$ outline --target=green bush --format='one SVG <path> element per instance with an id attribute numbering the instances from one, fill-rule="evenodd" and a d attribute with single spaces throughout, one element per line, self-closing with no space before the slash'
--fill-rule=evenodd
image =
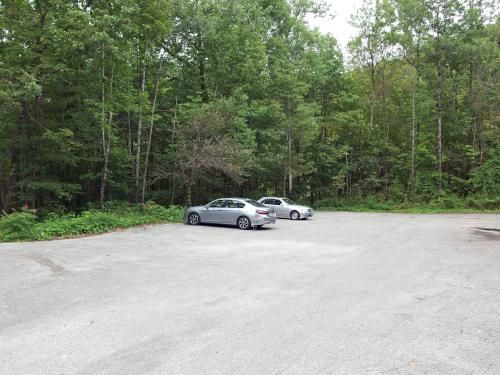
<path id="1" fill-rule="evenodd" d="M 433 201 L 431 202 L 430 206 L 438 208 L 446 209 L 450 209 L 463 208 L 464 206 L 464 200 L 455 196 L 451 195 L 444 195 L 437 198 Z"/>
<path id="2" fill-rule="evenodd" d="M 164 221 L 168 221 L 175 222 L 182 221 L 184 213 L 184 211 L 181 207 L 177 206 L 164 207 L 156 204 L 152 202 L 147 202 L 143 207 L 144 213 L 153 220 Z"/>
<path id="3" fill-rule="evenodd" d="M 500 145 L 497 145 L 494 149 L 490 151 L 487 159 L 483 164 L 472 171 L 472 184 L 476 192 L 490 195 L 488 196 L 496 197 L 500 196 Z"/>
<path id="4" fill-rule="evenodd" d="M 382 199 L 375 196 L 368 196 L 363 202 L 363 206 L 369 209 L 369 210 L 380 211 L 390 210 L 394 208 L 392 203 L 387 201 L 383 201 Z"/>
<path id="5" fill-rule="evenodd" d="M 491 210 L 499 210 L 500 208 L 500 197 L 484 197 L 480 196 L 478 197 L 468 197 L 466 200 L 466 206 L 470 208 L 478 209 Z"/>
<path id="6" fill-rule="evenodd" d="M 33 240 L 44 240 L 82 235 L 103 233 L 116 228 L 128 228 L 136 225 L 167 222 L 180 222 L 183 218 L 183 208 L 175 206 L 166 208 L 158 205 L 153 202 L 149 202 L 143 205 L 119 204 L 107 204 L 102 210 L 92 208 L 77 215 L 73 214 L 57 215 L 48 215 L 44 221 L 36 222 L 34 214 L 24 213 L 11 214 L 0 219 L 0 241 Z"/>
<path id="7" fill-rule="evenodd" d="M 36 216 L 33 212 L 27 211 L 17 212 L 4 216 L 0 218 L 0 240 L 5 241 L 14 241 L 22 238 L 26 236 L 30 236 L 36 223 Z"/>
<path id="8" fill-rule="evenodd" d="M 316 201 L 314 206 L 317 207 L 327 207 L 332 208 L 341 207 L 343 202 L 338 198 L 325 198 L 327 199 L 323 199 Z"/>
<path id="9" fill-rule="evenodd" d="M 318 200 L 314 206 L 319 210 L 350 211 L 400 212 L 423 213 L 458 212 L 470 212 L 477 211 L 498 212 L 500 209 L 500 197 L 487 197 L 483 196 L 469 197 L 466 198 L 453 194 L 442 193 L 433 199 L 429 199 L 424 196 L 418 195 L 405 200 L 385 200 L 380 196 L 374 195 L 363 197 L 352 197 L 349 199 L 342 197 L 329 198 Z"/>

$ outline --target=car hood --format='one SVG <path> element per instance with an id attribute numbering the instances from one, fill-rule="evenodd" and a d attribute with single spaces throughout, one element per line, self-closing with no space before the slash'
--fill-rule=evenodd
<path id="1" fill-rule="evenodd" d="M 186 210 L 191 211 L 197 211 L 206 209 L 206 206 L 202 205 L 200 206 L 196 206 L 190 207 Z"/>

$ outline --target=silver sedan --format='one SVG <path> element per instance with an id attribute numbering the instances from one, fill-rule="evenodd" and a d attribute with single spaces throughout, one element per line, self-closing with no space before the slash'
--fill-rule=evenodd
<path id="1" fill-rule="evenodd" d="M 293 220 L 306 219 L 313 216 L 313 211 L 311 207 L 299 205 L 287 198 L 279 197 L 262 197 L 258 201 L 266 206 L 274 209 L 278 218 L 289 218 Z"/>
<path id="2" fill-rule="evenodd" d="M 242 198 L 222 198 L 211 202 L 203 206 L 197 206 L 188 208 L 185 213 L 185 223 L 195 225 L 204 223 L 235 225 L 241 229 L 247 229 L 260 227 L 266 224 L 274 224 L 276 221 L 276 215 L 274 209 L 266 206 L 254 200 Z"/>

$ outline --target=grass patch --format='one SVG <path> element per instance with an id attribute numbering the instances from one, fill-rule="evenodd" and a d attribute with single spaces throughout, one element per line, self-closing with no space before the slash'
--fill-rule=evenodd
<path id="1" fill-rule="evenodd" d="M 114 229 L 125 228 L 146 224 L 181 222 L 183 218 L 184 209 L 177 206 L 165 207 L 149 202 L 141 206 L 129 205 L 109 205 L 103 209 L 90 209 L 79 214 L 49 215 L 44 220 L 39 220 L 34 212 L 28 211 L 14 213 L 0 218 L 0 242 L 46 240 L 58 238 L 65 238 L 77 236 L 104 233 Z"/>

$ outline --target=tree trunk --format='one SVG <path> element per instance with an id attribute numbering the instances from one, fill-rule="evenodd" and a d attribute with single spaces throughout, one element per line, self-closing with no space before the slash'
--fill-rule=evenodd
<path id="1" fill-rule="evenodd" d="M 187 184 L 186 185 L 186 206 L 188 207 L 192 205 L 192 181 L 193 180 L 189 179 Z"/>
<path id="2" fill-rule="evenodd" d="M 143 104 L 145 89 L 146 75 L 147 61 L 146 63 L 147 51 L 147 42 L 144 51 L 143 64 L 141 78 L 141 94 L 139 111 L 138 115 L 137 136 L 136 156 L 135 177 L 135 202 L 138 203 L 139 199 L 140 171 L 140 163 L 141 141 L 143 109 Z"/>
<path id="3" fill-rule="evenodd" d="M 483 111 L 481 124 L 479 128 L 479 161 L 480 165 L 484 164 L 484 162 L 486 151 L 486 139 L 484 129 L 484 120 L 486 117 L 486 108 L 483 104 L 482 108 L 482 112 Z"/>
<path id="4" fill-rule="evenodd" d="M 204 103 L 207 103 L 209 100 L 205 76 L 205 66 L 203 48 L 203 44 L 201 32 L 197 32 L 196 45 L 198 56 L 199 81 L 200 87 L 202 94 L 202 99 Z"/>
<path id="5" fill-rule="evenodd" d="M 7 188 L 7 179 L 1 164 L 0 165 L 0 206 L 3 211 L 7 211 L 8 210 L 7 205 L 7 193 L 8 195 Z"/>
<path id="6" fill-rule="evenodd" d="M 372 130 L 373 132 L 374 122 L 375 100 L 375 65 L 373 59 L 373 55 L 372 57 L 370 69 L 371 89 L 370 111 L 370 119 L 368 133 L 368 141 L 370 141 Z"/>
<path id="7" fill-rule="evenodd" d="M 416 137 L 416 103 L 415 99 L 416 93 L 416 83 L 414 78 L 412 85 L 412 115 L 411 138 L 411 172 L 410 179 L 411 191 L 413 195 L 415 192 L 415 182 L 416 177 L 415 164 L 415 159 Z"/>
<path id="8" fill-rule="evenodd" d="M 472 62 L 470 62 L 468 72 L 468 107 L 469 115 L 472 121 L 471 127 L 472 135 L 472 168 L 476 167 L 476 158 L 477 136 L 477 108 L 473 86 L 473 71 L 474 71 L 473 67 Z"/>
<path id="9" fill-rule="evenodd" d="M 283 197 L 287 196 L 286 195 L 286 188 L 287 172 L 286 167 L 284 172 L 285 172 L 283 176 Z"/>
<path id="10" fill-rule="evenodd" d="M 435 47 L 436 51 L 435 61 L 437 73 L 437 110 L 438 114 L 437 125 L 437 140 L 436 150 L 438 178 L 438 190 L 442 192 L 442 120 L 443 112 L 442 114 L 443 87 L 442 50 L 441 38 L 442 34 L 441 32 L 442 24 L 441 17 L 443 4 L 440 2 L 436 2 L 436 7 L 434 13 L 435 24 L 432 26 L 436 34 L 435 41 L 437 42 Z"/>
<path id="11" fill-rule="evenodd" d="M 107 182 L 108 170 L 109 153 L 110 149 L 110 144 L 111 142 L 109 137 L 110 135 L 109 133 L 108 138 L 108 139 L 105 146 L 104 155 L 104 163 L 102 171 L 101 181 L 100 192 L 100 205 L 101 209 L 104 206 L 105 188 Z M 110 112 L 110 122 L 112 116 Z"/>
<path id="12" fill-rule="evenodd" d="M 15 137 L 10 150 L 11 159 L 10 157 L 10 176 L 7 183 L 7 176 L 5 176 L 7 186 L 6 187 L 6 194 L 4 200 L 4 209 L 7 213 L 12 208 L 17 206 L 16 196 L 18 193 L 18 182 L 22 179 L 21 170 L 21 155 L 22 151 L 21 146 L 21 137 L 23 128 L 22 125 L 28 118 L 28 103 L 25 101 L 22 102 L 22 111 L 16 122 L 15 133 Z"/>
<path id="13" fill-rule="evenodd" d="M 173 126 L 172 129 L 171 138 L 171 142 L 172 146 L 174 144 L 175 136 L 177 121 L 178 98 L 177 94 L 176 93 L 175 101 L 174 116 Z M 175 192 L 176 174 L 174 173 L 176 172 L 172 173 L 172 183 L 171 194 L 170 205 L 173 205 L 174 202 Z"/>
<path id="14" fill-rule="evenodd" d="M 287 170 L 288 174 L 288 194 L 291 195 L 293 188 L 292 166 L 291 154 L 292 136 L 291 128 L 287 128 L 287 156 L 288 166 Z"/>
<path id="15" fill-rule="evenodd" d="M 173 174 L 172 175 L 172 185 L 171 194 L 170 205 L 173 205 L 174 203 L 175 191 L 176 177 L 175 173 Z"/>
<path id="16" fill-rule="evenodd" d="M 385 65 L 385 61 L 383 61 L 381 70 L 382 76 L 382 100 L 381 111 L 382 123 L 385 129 L 385 138 L 384 161 L 384 198 L 387 199 L 388 197 L 389 173 L 388 175 L 389 167 L 388 157 L 389 133 L 390 127 L 388 122 L 386 120 L 386 85 L 385 70 L 386 66 Z"/>
<path id="17" fill-rule="evenodd" d="M 146 186 L 148 166 L 150 152 L 153 132 L 155 110 L 158 93 L 159 83 L 161 72 L 161 60 L 160 65 L 158 71 L 155 84 L 155 89 L 152 106 L 150 124 L 148 138 L 147 143 L 147 147 L 145 159 L 142 188 L 141 201 L 142 205 L 144 203 Z"/>
<path id="18" fill-rule="evenodd" d="M 439 56 L 438 67 L 438 104 L 437 102 L 438 109 L 438 113 L 437 136 L 437 160 L 438 164 L 439 184 L 439 190 L 442 191 L 442 101 L 443 81 L 441 65 L 441 59 Z"/>
<path id="19" fill-rule="evenodd" d="M 131 117 L 129 109 L 127 112 L 127 147 L 128 155 L 131 156 L 132 154 L 132 149 L 131 130 Z"/>
<path id="20" fill-rule="evenodd" d="M 103 207 L 104 197 L 104 175 L 105 171 L 104 171 L 107 167 L 106 149 L 105 128 L 105 79 L 106 81 L 105 72 L 105 47 L 103 41 L 102 48 L 102 66 L 101 77 L 102 81 L 101 100 L 101 146 L 103 155 L 104 163 L 103 169 L 101 173 L 101 178 L 99 199 L 99 203 L 101 208 Z"/>
<path id="21" fill-rule="evenodd" d="M 389 135 L 390 127 L 389 122 L 386 121 L 386 80 L 385 73 L 386 65 L 385 67 L 385 62 L 384 60 L 381 71 L 382 79 L 382 93 L 381 114 L 383 126 L 385 127 L 385 143 L 388 144 L 389 140 Z"/>
<path id="22" fill-rule="evenodd" d="M 350 175 L 348 157 L 348 152 L 347 150 L 345 155 L 346 169 L 346 189 L 345 191 L 347 196 L 349 195 L 350 187 Z"/>
<path id="23" fill-rule="evenodd" d="M 104 49 L 103 45 L 103 55 L 102 77 L 103 81 L 102 92 L 102 123 L 101 127 L 102 135 L 102 143 L 104 163 L 102 169 L 100 189 L 99 202 L 101 209 L 104 205 L 105 195 L 105 189 L 107 181 L 108 171 L 108 167 L 109 155 L 111 140 L 111 126 L 112 116 L 113 116 L 111 107 L 110 105 L 108 122 L 106 125 L 105 114 L 105 76 Z M 109 102 L 112 98 L 113 86 L 114 68 L 112 67 L 110 81 Z"/>

